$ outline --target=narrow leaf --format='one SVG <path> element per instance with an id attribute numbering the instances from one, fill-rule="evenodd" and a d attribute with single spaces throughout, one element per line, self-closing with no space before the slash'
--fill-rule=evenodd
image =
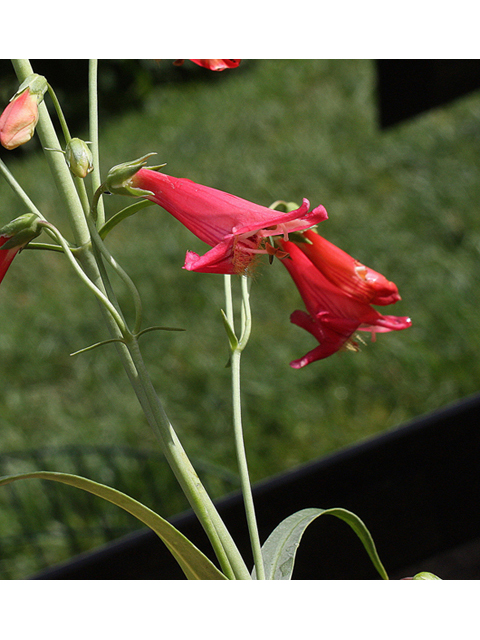
<path id="1" fill-rule="evenodd" d="M 140 210 L 147 207 L 152 205 L 152 202 L 148 200 L 141 200 L 130 205 L 114 215 L 100 228 L 99 233 L 100 236 L 103 240 L 113 228 L 119 223 L 128 217 L 135 214 Z"/>
<path id="2" fill-rule="evenodd" d="M 102 498 L 116 505 L 125 510 L 151 529 L 160 537 L 179 564 L 188 579 L 197 580 L 223 580 L 228 578 L 218 570 L 212 562 L 179 531 L 169 523 L 149 508 L 125 494 L 110 487 L 79 476 L 65 473 L 39 471 L 0 478 L 0 486 L 5 485 L 18 480 L 35 478 L 54 481 L 79 488 Z"/>
<path id="3" fill-rule="evenodd" d="M 292 576 L 296 554 L 303 534 L 308 525 L 321 515 L 333 515 L 344 521 L 350 526 L 360 539 L 379 574 L 384 580 L 389 578 L 378 556 L 374 542 L 366 526 L 360 518 L 348 510 L 341 508 L 322 509 L 318 508 L 306 508 L 288 517 L 280 523 L 265 542 L 262 548 L 262 553 L 265 567 L 266 579 L 275 580 L 290 580 Z M 256 580 L 255 569 L 251 575 Z"/>
<path id="4" fill-rule="evenodd" d="M 234 330 L 227 318 L 225 312 L 221 308 L 222 317 L 229 341 L 232 352 L 235 351 L 238 346 L 238 339 L 235 334 Z"/>
<path id="5" fill-rule="evenodd" d="M 117 342 L 125 343 L 123 339 L 116 338 L 112 338 L 112 339 L 105 340 L 91 345 L 76 351 L 70 354 L 70 356 L 75 356 L 92 350 L 100 346 Z"/>

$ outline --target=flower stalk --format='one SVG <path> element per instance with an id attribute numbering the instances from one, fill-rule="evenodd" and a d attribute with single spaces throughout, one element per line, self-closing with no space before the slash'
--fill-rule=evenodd
<path id="1" fill-rule="evenodd" d="M 265 572 L 250 480 L 243 433 L 241 398 L 241 380 L 240 371 L 241 355 L 248 342 L 251 331 L 251 313 L 249 289 L 249 277 L 241 276 L 242 303 L 241 314 L 241 335 L 239 340 L 232 342 L 230 339 L 231 351 L 231 366 L 234 438 L 239 473 L 252 551 L 255 567 L 256 579 L 265 580 Z M 226 275 L 224 281 L 227 312 L 225 316 L 234 334 L 233 303 L 232 299 L 231 276 Z"/>
<path id="2" fill-rule="evenodd" d="M 93 161 L 92 182 L 93 188 L 96 192 L 102 183 L 101 178 L 99 152 L 98 117 L 98 93 L 97 89 L 98 67 L 98 60 L 92 58 L 89 62 L 89 132 Z M 100 198 L 97 205 L 97 224 L 99 229 L 105 222 L 105 214 L 103 200 Z"/>

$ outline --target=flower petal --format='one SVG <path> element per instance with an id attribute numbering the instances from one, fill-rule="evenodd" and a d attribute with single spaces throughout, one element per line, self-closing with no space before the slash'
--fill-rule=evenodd
<path id="1" fill-rule="evenodd" d="M 299 247 L 323 275 L 342 290 L 362 302 L 379 305 L 387 305 L 400 300 L 397 287 L 394 283 L 389 281 L 381 274 L 360 263 L 347 253 L 312 230 L 306 230 L 303 235 L 310 243 L 302 243 Z"/>

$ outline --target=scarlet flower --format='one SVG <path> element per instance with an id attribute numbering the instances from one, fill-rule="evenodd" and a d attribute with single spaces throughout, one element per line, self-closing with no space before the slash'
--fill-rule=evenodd
<path id="1" fill-rule="evenodd" d="M 4 236 L 0 236 L 0 282 L 2 281 L 9 267 L 15 256 L 22 247 L 16 247 L 9 249 L 2 250 L 1 247 L 10 239 Z"/>
<path id="2" fill-rule="evenodd" d="M 238 67 L 241 61 L 240 59 L 191 59 L 191 61 L 200 66 L 209 69 L 209 70 L 220 71 L 224 70 L 228 68 L 234 68 Z"/>
<path id="3" fill-rule="evenodd" d="M 37 97 L 31 94 L 27 88 L 22 93 L 12 100 L 7 106 L 0 117 L 0 143 L 7 149 L 11 150 L 27 142 L 33 137 L 36 125 L 38 121 L 38 104 Z"/>
<path id="4" fill-rule="evenodd" d="M 357 330 L 370 331 L 374 340 L 376 333 L 405 329 L 412 325 L 409 317 L 384 316 L 371 307 L 370 303 L 386 305 L 401 299 L 396 286 L 381 275 L 356 261 L 350 256 L 310 230 L 303 233 L 308 242 L 296 243 L 279 239 L 280 247 L 290 255 L 282 260 L 299 290 L 308 312 L 297 310 L 292 313 L 290 318 L 291 322 L 310 332 L 318 341 L 320 345 L 300 359 L 289 363 L 294 368 L 300 368 L 312 362 L 329 356 L 345 346 L 356 349 L 356 344 L 350 338 Z"/>
<path id="5" fill-rule="evenodd" d="M 202 256 L 190 251 L 187 252 L 184 268 L 190 271 L 226 274 L 245 273 L 256 254 L 267 254 L 275 251 L 267 241 L 268 237 L 282 235 L 286 240 L 289 232 L 302 231 L 319 223 L 327 218 L 327 212 L 321 205 L 309 212 L 310 202 L 305 198 L 301 207 L 288 213 L 284 213 L 261 206 L 222 191 L 195 183 L 187 179 L 176 178 L 143 167 L 128 180 L 128 188 L 139 189 L 143 191 L 146 198 L 161 206 L 176 218 L 199 238 L 213 248 Z"/>
<path id="6" fill-rule="evenodd" d="M 395 284 L 389 281 L 381 274 L 367 267 L 336 246 L 312 230 L 306 230 L 303 235 L 308 241 L 301 244 L 301 249 L 323 275 L 346 293 L 368 304 L 385 305 L 395 303 L 401 299 Z"/>

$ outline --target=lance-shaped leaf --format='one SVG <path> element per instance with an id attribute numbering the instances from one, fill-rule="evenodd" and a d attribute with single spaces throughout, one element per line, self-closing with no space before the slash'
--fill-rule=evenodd
<path id="1" fill-rule="evenodd" d="M 172 525 L 146 506 L 123 493 L 107 486 L 79 476 L 65 473 L 39 471 L 0 478 L 0 486 L 19 480 L 32 478 L 50 480 L 73 486 L 98 496 L 120 507 L 132 515 L 155 532 L 161 539 L 177 561 L 188 579 L 195 580 L 223 580 L 228 578 L 218 570 L 212 562 L 179 531 Z"/>
<path id="2" fill-rule="evenodd" d="M 318 508 L 308 508 L 299 511 L 283 520 L 275 529 L 264 543 L 262 550 L 266 579 L 275 580 L 289 580 L 292 576 L 296 554 L 302 537 L 307 526 L 321 515 L 332 515 L 344 521 L 350 526 L 360 539 L 379 574 L 384 580 L 389 578 L 378 556 L 374 542 L 367 528 L 361 519 L 353 513 L 343 508 L 322 509 Z M 256 579 L 255 569 L 252 573 L 252 579 Z"/>

